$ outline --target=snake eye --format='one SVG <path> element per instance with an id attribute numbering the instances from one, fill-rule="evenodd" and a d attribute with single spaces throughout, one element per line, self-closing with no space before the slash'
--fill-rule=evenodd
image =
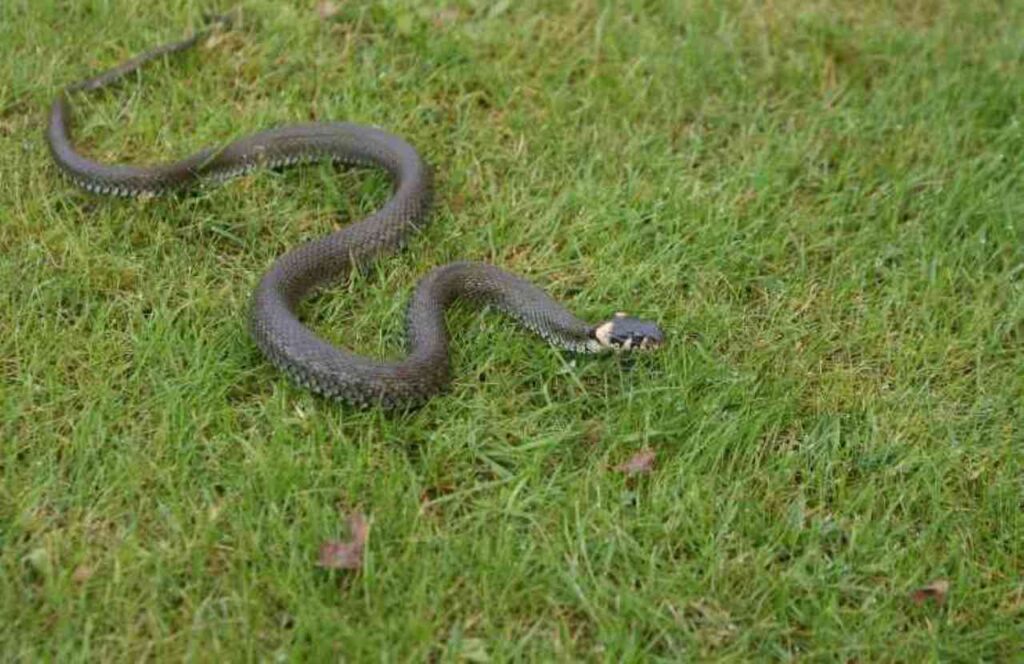
<path id="1" fill-rule="evenodd" d="M 632 317 L 622 313 L 617 313 L 612 319 L 595 327 L 593 335 L 599 345 L 605 348 L 627 351 L 632 350 L 645 350 L 660 347 L 664 342 L 664 335 L 658 326 L 653 322 Z"/>

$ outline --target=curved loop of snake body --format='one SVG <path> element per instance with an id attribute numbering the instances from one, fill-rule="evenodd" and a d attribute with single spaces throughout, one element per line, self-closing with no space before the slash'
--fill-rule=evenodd
<path id="1" fill-rule="evenodd" d="M 399 137 L 374 128 L 348 123 L 322 123 L 287 126 L 250 135 L 219 148 L 208 148 L 176 162 L 149 166 L 105 165 L 87 159 L 74 148 L 70 134 L 69 93 L 103 88 L 157 57 L 191 48 L 209 32 L 202 30 L 187 39 L 155 48 L 95 77 L 68 86 L 52 104 L 46 137 L 56 165 L 78 185 L 95 193 L 128 196 L 154 195 L 196 187 L 207 181 L 223 180 L 257 168 L 325 160 L 352 166 L 376 166 L 388 171 L 393 181 L 393 194 L 384 206 L 366 218 L 294 248 L 278 258 L 260 280 L 252 300 L 249 327 L 253 338 L 266 357 L 295 381 L 313 391 L 358 405 L 403 408 L 419 405 L 446 387 L 450 378 L 444 308 L 455 298 L 494 305 L 556 346 L 578 352 L 654 347 L 662 344 L 662 334 L 655 324 L 619 314 L 595 326 L 581 321 L 536 286 L 488 264 L 457 262 L 433 269 L 418 284 L 407 310 L 408 355 L 400 361 L 386 362 L 359 356 L 326 343 L 302 323 L 295 313 L 298 302 L 313 289 L 347 274 L 352 268 L 399 249 L 426 221 L 431 198 L 430 169 L 413 147 Z"/>

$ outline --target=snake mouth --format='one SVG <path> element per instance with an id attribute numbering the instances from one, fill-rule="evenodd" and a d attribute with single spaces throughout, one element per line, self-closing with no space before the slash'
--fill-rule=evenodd
<path id="1" fill-rule="evenodd" d="M 656 323 L 626 315 L 627 314 L 619 312 L 612 319 L 596 326 L 592 332 L 593 338 L 602 349 L 625 351 L 644 351 L 657 349 L 665 344 L 665 336 Z"/>

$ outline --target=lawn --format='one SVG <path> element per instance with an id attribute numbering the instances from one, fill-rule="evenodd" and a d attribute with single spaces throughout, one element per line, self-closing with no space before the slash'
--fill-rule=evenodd
<path id="1" fill-rule="evenodd" d="M 402 310 L 418 276 L 449 259 L 486 260 L 528 276 L 593 321 L 620 309 L 660 321 L 670 338 L 665 349 L 634 360 L 568 356 L 515 329 L 498 313 L 456 309 L 450 314 L 455 380 L 450 392 L 405 415 L 357 410 L 307 394 L 266 364 L 245 331 L 248 296 L 261 273 L 286 249 L 370 211 L 389 195 L 383 175 L 318 166 L 246 177 L 196 195 L 136 201 L 92 197 L 59 176 L 42 139 L 47 107 L 60 87 L 200 26 L 204 2 L 4 0 L 0 15 L 0 650 L 12 660 L 372 660 L 403 661 L 727 659 L 1020 661 L 1024 642 L 1024 3 L 984 0 L 497 2 L 246 1 L 237 28 L 180 57 L 159 61 L 112 92 L 74 98 L 82 149 L 100 161 L 159 162 L 277 124 L 337 118 L 381 126 L 410 139 L 437 169 L 434 222 L 403 252 L 307 303 L 305 318 L 329 339 L 380 358 L 402 353 Z M 346 516 L 368 514 L 371 527 L 361 570 L 327 570 L 316 565 L 321 543 L 347 537 Z M 646 449 L 656 454 L 651 472 L 628 475 L 615 468 Z"/>

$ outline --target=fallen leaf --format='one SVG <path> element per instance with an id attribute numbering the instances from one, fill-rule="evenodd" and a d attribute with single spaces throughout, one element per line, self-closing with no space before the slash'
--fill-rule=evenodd
<path id="1" fill-rule="evenodd" d="M 94 572 L 93 568 L 87 565 L 83 564 L 76 566 L 72 573 L 71 577 L 72 581 L 78 584 L 82 584 L 89 580 L 93 576 Z"/>
<path id="2" fill-rule="evenodd" d="M 911 601 L 916 604 L 920 605 L 930 600 L 940 607 L 945 603 L 948 593 L 950 585 L 948 581 L 943 579 L 939 579 L 934 581 L 911 592 L 909 596 Z"/>
<path id="3" fill-rule="evenodd" d="M 438 11 L 434 14 L 433 19 L 434 25 L 439 28 L 445 27 L 457 21 L 461 18 L 461 11 L 457 8 L 446 8 Z"/>
<path id="4" fill-rule="evenodd" d="M 655 452 L 648 448 L 635 454 L 627 461 L 614 467 L 614 470 L 628 475 L 649 474 L 653 469 L 655 458 Z"/>
<path id="5" fill-rule="evenodd" d="M 358 513 L 353 513 L 348 520 L 350 535 L 350 541 L 328 540 L 320 546 L 318 566 L 328 569 L 358 569 L 362 568 L 364 548 L 369 528 L 365 515 Z"/>
<path id="6" fill-rule="evenodd" d="M 322 0 L 316 4 L 316 10 L 319 16 L 323 21 L 331 18 L 336 15 L 339 11 L 338 5 L 330 0 Z"/>

